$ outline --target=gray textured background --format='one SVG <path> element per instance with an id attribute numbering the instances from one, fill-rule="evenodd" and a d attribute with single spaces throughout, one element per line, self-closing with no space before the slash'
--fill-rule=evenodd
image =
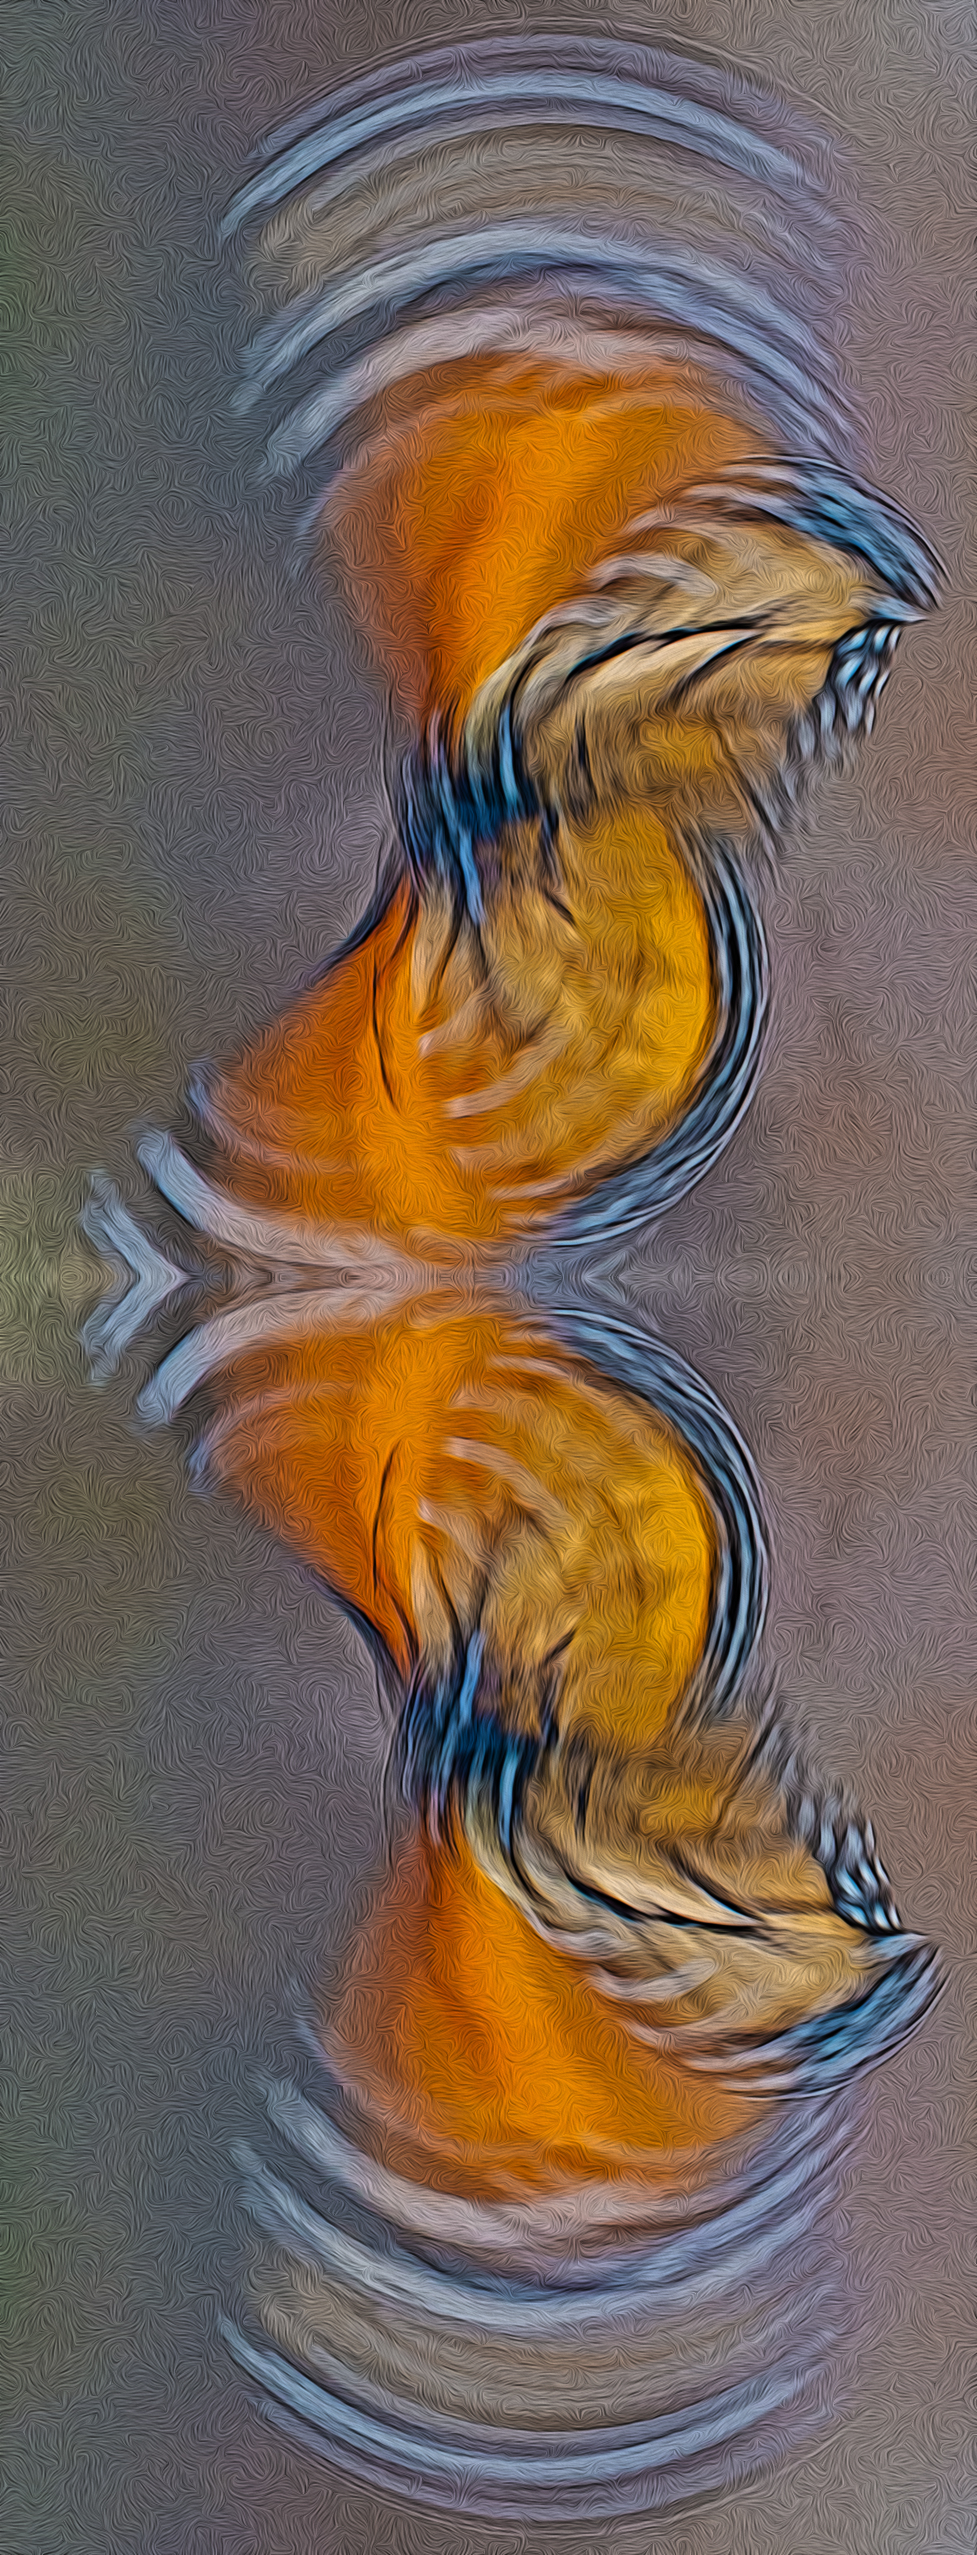
<path id="1" fill-rule="evenodd" d="M 870 393 L 876 475 L 940 549 L 951 575 L 943 612 L 907 639 L 857 782 L 827 789 L 768 900 L 776 1032 L 758 1102 L 718 1172 L 648 1242 L 613 1255 L 604 1284 L 694 1359 L 745 1428 L 768 1487 L 777 1536 L 770 1651 L 829 1768 L 854 1776 L 876 1817 L 905 1918 L 945 1947 L 949 1992 L 907 2051 L 877 2077 L 850 2201 L 851 2243 L 870 2264 L 878 2318 L 844 2425 L 762 2482 L 669 2531 L 644 2523 L 603 2535 L 630 2555 L 955 2555 L 972 2544 L 962 2366 L 967 2347 L 966 1900 L 973 1836 L 969 1472 L 967 964 L 975 915 L 967 839 L 972 777 L 966 394 L 972 351 L 964 165 L 969 69 L 965 13 L 945 6 L 688 0 L 663 23 L 591 9 L 242 5 L 6 4 L 3 289 L 15 319 L 3 507 L 12 532 L 3 731 L 6 1091 L 0 1174 L 4 1739 L 1 1894 L 6 2044 L 2 2099 L 4 2441 L 1 2555 L 355 2555 L 373 2548 L 514 2555 L 520 2535 L 409 2521 L 340 2491 L 255 2414 L 213 2336 L 241 2269 L 229 2144 L 253 2116 L 252 2068 L 286 2046 L 292 1977 L 313 1971 L 376 1848 L 381 1721 L 362 1647 L 304 1573 L 232 1507 L 191 1491 L 178 1444 L 141 1433 L 130 1412 L 141 1369 L 94 1395 L 75 1342 L 94 1276 L 73 1225 L 90 1166 L 104 1165 L 135 1198 L 132 1128 L 173 1121 L 188 1068 L 267 1017 L 361 910 L 384 832 L 379 704 L 320 583 L 288 571 L 289 523 L 255 494 L 258 429 L 231 417 L 228 392 L 244 322 L 236 268 L 213 234 L 248 147 L 301 97 L 405 40 L 530 23 L 687 35 L 759 72 L 850 146 L 861 214 L 888 242 L 851 316 L 851 357 Z M 598 2531 L 525 2542 L 595 2547 Z"/>

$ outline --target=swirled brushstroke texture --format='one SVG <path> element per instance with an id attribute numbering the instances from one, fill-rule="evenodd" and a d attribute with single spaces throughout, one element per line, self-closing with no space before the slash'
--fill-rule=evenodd
<path id="1" fill-rule="evenodd" d="M 251 350 L 251 394 L 305 371 L 303 396 L 272 437 L 273 465 L 315 471 L 313 526 L 343 563 L 350 596 L 416 742 L 397 778 L 397 836 L 370 915 L 324 976 L 238 1061 L 199 1088 L 197 1161 L 161 1137 L 141 1149 L 157 1186 L 237 1267 L 230 1300 L 176 1344 L 142 1399 L 161 1418 L 207 1396 L 198 1463 L 235 1487 L 324 1577 L 369 1637 L 393 1711 L 409 1826 L 315 2047 L 340 2093 L 273 2095 L 291 2178 L 251 2158 L 249 2196 L 280 2252 L 260 2308 L 275 2349 L 235 2333 L 232 2346 L 286 2415 L 355 2471 L 500 2515 L 663 2504 L 730 2471 L 808 2404 L 830 2315 L 807 2243 L 846 2140 L 834 2093 L 903 2038 L 933 1994 L 933 1956 L 901 1928 L 869 1824 L 805 1771 L 775 1719 L 753 1711 L 768 1564 L 752 1464 L 713 1396 L 660 1344 L 514 1298 L 510 1263 L 541 1235 L 569 1244 L 657 1215 L 710 1166 L 748 1104 L 763 1032 L 767 968 L 749 855 L 775 845 L 811 772 L 869 730 L 900 630 L 935 599 L 935 565 L 915 532 L 857 476 L 854 431 L 826 347 L 833 225 L 784 118 L 749 119 L 720 75 L 605 43 L 523 38 L 513 59 L 486 43 L 371 76 L 283 136 L 233 217 L 261 223 L 259 266 L 279 311 Z M 181 1281 L 102 1201 L 107 1245 L 131 1257 L 138 1288 L 97 1326 L 103 1358 Z M 296 2157 L 332 2189 L 327 2214 L 298 2188 Z"/>
<path id="2" fill-rule="evenodd" d="M 312 2101 L 286 2086 L 272 2100 L 290 2165 L 245 2158 L 249 2203 L 277 2249 L 259 2304 L 269 2342 L 230 2333 L 239 2362 L 334 2459 L 438 2504 L 460 2493 L 489 2513 L 568 2513 L 667 2502 L 752 2461 L 818 2400 L 821 2361 L 839 2311 L 817 2234 L 853 2131 L 828 2098 L 903 2038 L 933 1995 L 933 1956 L 901 1928 L 871 1832 L 850 1803 L 813 1785 L 779 1727 L 742 1709 L 766 1598 L 766 1537 L 752 1465 L 720 1405 L 672 1352 L 612 1323 L 549 1313 L 448 1284 L 372 1315 L 362 1295 L 311 1280 L 223 1315 L 174 1349 L 147 1392 L 168 1413 L 204 1388 L 211 1408 L 196 1460 L 238 1490 L 326 1579 L 371 1640 L 396 1721 L 396 1761 L 416 1824 L 400 1835 L 334 2008 L 314 2025 L 321 2070 Z"/>
<path id="3" fill-rule="evenodd" d="M 261 266 L 284 308 L 252 348 L 253 389 L 267 391 L 311 356 L 324 380 L 274 436 L 275 461 L 329 472 L 314 518 L 345 564 L 350 598 L 420 736 L 400 781 L 401 836 L 371 919 L 319 986 L 200 1100 L 240 1194 L 314 1217 L 337 1238 L 368 1228 L 427 1258 L 518 1247 L 543 1226 L 570 1240 L 614 1230 L 659 1211 L 704 1171 L 736 1126 L 753 1082 L 765 1004 L 764 945 L 741 854 L 777 830 L 810 769 L 868 729 L 900 629 L 933 600 L 933 562 L 910 526 L 837 463 L 849 440 L 843 402 L 796 278 L 824 272 L 829 222 L 796 160 L 690 90 L 602 44 L 561 51 L 527 39 L 516 76 L 491 46 L 429 61 L 393 87 L 376 77 L 339 100 L 329 121 L 288 140 L 242 197 L 241 216 L 272 212 L 261 241 Z"/>

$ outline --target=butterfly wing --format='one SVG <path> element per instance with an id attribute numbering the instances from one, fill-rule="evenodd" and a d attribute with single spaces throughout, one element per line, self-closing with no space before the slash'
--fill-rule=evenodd
<path id="1" fill-rule="evenodd" d="M 585 1334 L 484 1299 L 420 1298 L 379 1320 L 345 1320 L 325 1307 L 301 1335 L 252 1344 L 209 1384 L 215 1407 L 203 1445 L 209 1464 L 324 1576 L 381 1649 L 398 1718 L 398 1759 L 419 1820 L 361 1945 L 332 2034 L 346 2070 L 424 2143 L 501 2174 L 550 2172 L 605 2169 L 614 2155 L 672 2151 L 731 2130 L 748 2095 L 814 2083 L 881 2053 L 913 2020 L 932 1984 L 928 1955 L 902 1935 L 868 1836 L 790 1786 L 733 1709 L 763 1613 L 763 1534 L 748 1462 L 724 1414 L 684 1368 L 649 1344 L 602 1342 L 605 1372 L 592 1363 Z"/>
<path id="2" fill-rule="evenodd" d="M 572 64 L 540 39 L 538 76 L 482 48 L 463 73 L 446 55 L 426 62 L 421 86 L 379 76 L 360 104 L 295 130 L 246 188 L 231 222 L 260 215 L 259 265 L 277 310 L 249 354 L 256 394 L 306 370 L 306 395 L 271 438 L 280 468 L 323 456 L 314 524 L 339 561 L 350 602 L 418 739 L 400 781 L 398 878 L 354 947 L 209 1097 L 233 1185 L 438 1261 L 515 1246 L 545 1227 L 568 1239 L 659 1212 L 715 1158 L 749 1100 L 766 1004 L 762 936 L 732 840 L 777 825 L 815 745 L 867 726 L 897 627 L 933 597 L 933 562 L 908 527 L 836 465 L 849 440 L 845 398 L 814 313 L 832 233 L 825 202 L 784 132 L 742 122 L 687 62 L 625 61 L 615 48 L 577 47 Z M 785 460 L 807 437 L 812 461 Z"/>
<path id="3" fill-rule="evenodd" d="M 775 835 L 807 769 L 869 728 L 900 629 L 934 600 L 933 562 L 896 512 L 830 466 L 751 457 L 741 424 L 684 396 L 668 373 L 624 380 L 496 364 L 434 401 L 429 381 L 413 385 L 422 408 L 335 482 L 329 510 L 356 598 L 375 628 L 390 676 L 422 700 L 430 722 L 404 780 L 400 866 L 373 920 L 322 979 L 207 1095 L 204 1108 L 240 1192 L 346 1230 L 372 1226 L 398 1247 L 435 1261 L 510 1246 L 547 1224 L 568 1235 L 613 1228 L 658 1210 L 704 1169 L 739 1120 L 755 1071 L 765 1004 L 764 944 L 733 845 L 760 831 Z"/>
<path id="4" fill-rule="evenodd" d="M 634 358 L 626 369 L 596 373 L 565 361 L 544 363 L 529 356 L 454 362 L 413 376 L 399 391 L 406 417 L 388 423 L 331 483 L 320 527 L 342 565 L 351 607 L 396 696 L 423 727 L 434 713 L 464 719 L 482 686 L 522 643 L 542 614 L 568 606 L 620 545 L 632 521 L 688 484 L 752 453 L 754 437 L 743 424 L 704 404 L 678 366 L 661 365 L 651 379 Z"/>

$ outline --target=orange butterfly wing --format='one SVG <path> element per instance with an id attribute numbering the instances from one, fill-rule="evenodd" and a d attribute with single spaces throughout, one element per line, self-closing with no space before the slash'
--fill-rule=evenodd
<path id="1" fill-rule="evenodd" d="M 832 2073 L 849 2032 L 851 2065 L 899 2033 L 928 1990 L 928 1960 L 902 1937 L 861 1830 L 808 1834 L 747 1727 L 715 1720 L 721 1696 L 749 1657 L 762 1595 L 762 1561 L 745 1460 L 711 1398 L 664 1354 L 597 1341 L 620 1373 L 603 1374 L 566 1328 L 478 1297 L 419 1299 L 377 1321 L 349 1319 L 324 1299 L 313 1322 L 239 1355 L 222 1376 L 205 1445 L 212 1466 L 319 1571 L 383 1646 L 398 1710 L 401 1768 L 428 1832 L 413 1835 L 385 1885 L 327 2034 L 346 2080 L 361 2087 L 389 2130 L 476 2179 L 529 2185 L 576 2170 L 601 2175 L 657 2153 L 664 2161 L 733 2134 L 749 2095 Z"/>
<path id="2" fill-rule="evenodd" d="M 444 1757 L 466 1766 L 466 1740 L 480 1734 L 489 1755 L 523 1743 L 531 1763 L 559 1681 L 566 1735 L 578 1724 L 594 1746 L 645 1747 L 665 1732 L 702 1658 L 710 1609 L 714 1532 L 693 1464 L 668 1424 L 565 1351 L 541 1321 L 470 1302 L 459 1310 L 433 1300 L 381 1321 L 322 1333 L 243 1357 L 217 1386 L 218 1410 L 204 1441 L 209 1461 L 381 1639 L 411 1700 L 416 1763 L 426 1798 L 445 1788 Z M 729 2133 L 742 2119 L 742 2103 L 641 2052 L 621 2015 L 483 1868 L 463 1827 L 447 1854 L 420 1834 L 406 1843 L 360 1943 L 326 2037 L 345 2075 L 379 2103 L 388 2129 L 453 2158 L 463 2184 L 534 2187 L 555 2173 L 614 2170 L 622 2156 L 674 2152 Z M 474 1639 L 480 1646 L 476 1685 L 458 1725 L 458 1691 Z"/>
<path id="3" fill-rule="evenodd" d="M 240 1195 L 313 1217 L 338 1232 L 369 1229 L 435 1263 L 512 1247 L 567 1214 L 597 1230 L 659 1208 L 718 1151 L 746 1102 L 765 1002 L 762 944 L 748 891 L 723 843 L 775 821 L 775 794 L 817 746 L 866 724 L 897 626 L 922 608 L 930 590 L 922 547 L 880 502 L 825 469 L 752 459 L 748 431 L 652 359 L 627 378 L 512 360 L 450 366 L 400 385 L 401 414 L 332 486 L 325 520 L 392 685 L 430 725 L 404 785 L 402 870 L 355 944 L 208 1094 L 207 1111 Z"/>
<path id="4" fill-rule="evenodd" d="M 435 709 L 466 715 L 479 688 L 545 613 L 574 598 L 638 516 L 695 479 L 750 454 L 756 439 L 742 425 L 700 404 L 676 369 L 603 376 L 533 361 L 455 362 L 400 386 L 398 405 L 408 413 L 374 437 L 365 455 L 333 482 L 322 525 L 344 568 L 350 602 L 401 701 L 423 722 Z"/>

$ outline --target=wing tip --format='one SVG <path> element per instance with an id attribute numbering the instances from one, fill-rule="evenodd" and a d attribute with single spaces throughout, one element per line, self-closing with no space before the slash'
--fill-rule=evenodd
<path id="1" fill-rule="evenodd" d="M 889 621 L 909 620 L 938 606 L 946 573 L 941 560 L 903 511 L 887 498 L 833 463 L 787 454 L 776 460 L 760 456 L 752 464 L 732 463 L 717 471 L 713 480 L 683 491 L 683 502 L 709 505 L 748 519 L 751 515 L 781 522 L 797 532 L 865 560 L 884 589 L 889 606 Z"/>

